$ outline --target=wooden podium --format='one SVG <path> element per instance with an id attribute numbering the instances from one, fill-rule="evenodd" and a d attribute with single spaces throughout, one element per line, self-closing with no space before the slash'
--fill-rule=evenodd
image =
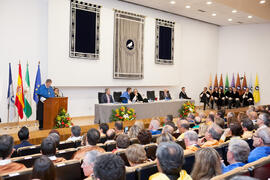
<path id="1" fill-rule="evenodd" d="M 67 112 L 68 102 L 68 97 L 57 97 L 53 98 L 49 98 L 44 102 L 43 113 L 43 129 L 52 129 L 55 125 L 55 119 L 59 113 L 61 109 L 65 109 Z"/>

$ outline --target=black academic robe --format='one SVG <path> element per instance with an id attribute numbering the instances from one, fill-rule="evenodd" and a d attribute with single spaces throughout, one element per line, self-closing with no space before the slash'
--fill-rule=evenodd
<path id="1" fill-rule="evenodd" d="M 245 92 L 242 97 L 243 99 L 243 106 L 245 106 L 254 105 L 254 101 L 253 94 L 249 92 L 247 93 Z"/>
<path id="2" fill-rule="evenodd" d="M 192 99 L 188 97 L 186 93 L 181 91 L 179 95 L 179 99 Z"/>
<path id="3" fill-rule="evenodd" d="M 204 92 L 204 91 L 200 93 L 200 102 L 204 102 L 202 103 L 207 102 L 205 103 L 209 102 L 210 97 L 211 95 L 209 91 Z"/>
<path id="4" fill-rule="evenodd" d="M 136 102 L 139 101 L 143 101 L 143 99 L 140 93 L 137 93 L 137 98 Z M 133 99 L 135 96 L 136 95 L 132 92 L 130 95 L 130 101 L 133 101 Z"/>

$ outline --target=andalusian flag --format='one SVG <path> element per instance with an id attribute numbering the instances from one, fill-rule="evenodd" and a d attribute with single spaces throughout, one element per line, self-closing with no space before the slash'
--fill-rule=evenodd
<path id="1" fill-rule="evenodd" d="M 228 74 L 226 74 L 225 87 L 224 93 L 227 93 L 225 92 L 229 91 L 229 81 Z"/>
<path id="2" fill-rule="evenodd" d="M 24 103 L 25 103 L 24 112 L 27 118 L 28 118 L 32 115 L 31 98 L 30 85 L 29 70 L 28 65 L 27 63 L 26 75 L 25 79 L 26 85 L 24 91 L 24 98 L 25 96 Z"/>
<path id="3" fill-rule="evenodd" d="M 214 82 L 214 88 L 218 87 L 218 85 L 217 74 L 216 74 Z"/>
<path id="4" fill-rule="evenodd" d="M 223 77 L 221 73 L 219 84 L 219 87 L 222 91 L 223 89 Z"/>
<path id="5" fill-rule="evenodd" d="M 212 90 L 212 74 L 210 72 L 209 83 L 208 88 L 211 92 Z"/>
<path id="6" fill-rule="evenodd" d="M 17 108 L 19 117 L 22 119 L 23 119 L 23 110 L 25 106 L 24 101 L 23 83 L 22 78 L 21 64 L 19 64 L 19 72 L 18 77 L 17 88 L 16 95 L 15 104 Z"/>
<path id="7" fill-rule="evenodd" d="M 258 76 L 256 73 L 256 78 L 254 86 L 255 87 L 253 92 L 254 102 L 257 103 L 260 101 L 260 100 L 259 85 Z"/>

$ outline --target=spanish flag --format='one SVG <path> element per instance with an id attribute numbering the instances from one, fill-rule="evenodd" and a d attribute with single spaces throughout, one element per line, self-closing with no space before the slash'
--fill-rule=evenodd
<path id="1" fill-rule="evenodd" d="M 255 87 L 253 92 L 254 102 L 257 103 L 260 101 L 260 100 L 259 85 L 258 76 L 256 73 L 256 78 L 254 86 Z"/>
<path id="2" fill-rule="evenodd" d="M 19 64 L 19 73 L 18 77 L 17 88 L 16 95 L 15 104 L 17 108 L 19 117 L 22 119 L 23 119 L 23 110 L 25 105 L 24 104 L 24 95 L 23 86 L 22 75 L 21 64 Z"/>

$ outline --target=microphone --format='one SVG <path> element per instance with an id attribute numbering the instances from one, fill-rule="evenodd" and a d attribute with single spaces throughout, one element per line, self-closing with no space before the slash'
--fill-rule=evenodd
<path id="1" fill-rule="evenodd" d="M 59 90 L 62 95 L 62 97 L 64 97 L 63 92 L 63 91 L 59 89 Z"/>

